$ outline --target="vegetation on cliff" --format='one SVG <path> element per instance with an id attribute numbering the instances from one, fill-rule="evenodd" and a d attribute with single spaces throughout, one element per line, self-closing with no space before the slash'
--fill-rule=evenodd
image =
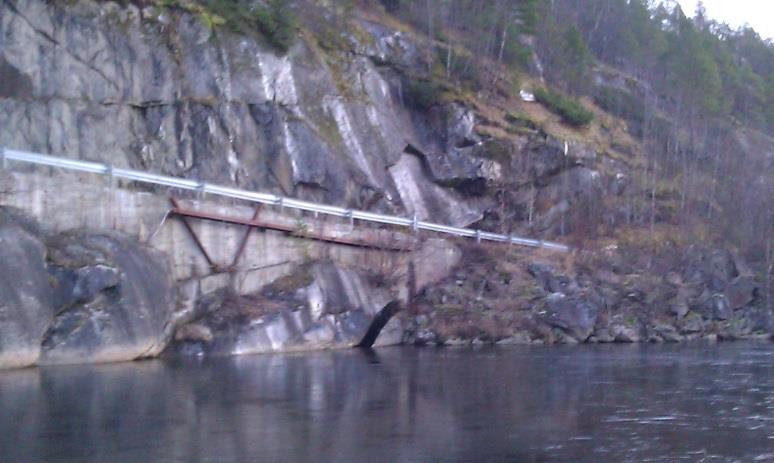
<path id="1" fill-rule="evenodd" d="M 626 196 L 626 227 L 650 230 L 650 242 L 661 237 L 675 241 L 708 241 L 736 246 L 770 282 L 774 260 L 774 184 L 770 134 L 774 131 L 774 45 L 747 26 L 736 29 L 708 18 L 701 6 L 690 18 L 673 2 L 647 2 L 643 0 L 592 0 L 580 3 L 575 1 L 499 0 L 490 2 L 429 0 L 417 2 L 382 0 L 385 9 L 433 40 L 433 48 L 439 50 L 436 67 L 429 65 L 427 70 L 436 80 L 455 82 L 474 93 L 478 106 L 490 108 L 485 117 L 493 122 L 491 107 L 509 107 L 511 119 L 528 119 L 531 125 L 564 138 L 573 138 L 595 146 L 614 163 L 624 162 L 633 168 L 628 174 L 632 184 Z M 561 116 L 564 123 L 583 129 L 572 131 L 535 122 L 535 108 L 511 102 L 522 87 L 531 87 L 538 101 Z M 600 215 L 587 215 L 586 225 L 571 232 L 576 238 L 587 239 L 607 235 L 622 237 L 622 223 L 609 229 Z M 625 148 L 611 115 L 622 119 L 637 148 Z M 597 212 L 611 209 L 605 198 L 606 204 L 596 208 Z M 514 127 L 511 133 L 523 133 L 525 129 Z M 589 125 L 595 113 L 601 120 Z M 535 83 L 542 78 L 548 86 Z"/>

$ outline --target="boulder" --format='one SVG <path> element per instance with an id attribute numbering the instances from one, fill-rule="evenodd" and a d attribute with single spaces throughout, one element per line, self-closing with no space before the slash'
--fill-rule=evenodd
<path id="1" fill-rule="evenodd" d="M 551 265 L 544 262 L 534 261 L 527 266 L 528 271 L 535 279 L 540 286 L 545 290 L 551 293 L 559 293 L 568 294 L 574 292 L 579 289 L 577 282 L 565 275 L 559 274 Z"/>
<path id="2" fill-rule="evenodd" d="M 546 298 L 545 303 L 545 308 L 538 313 L 540 319 L 551 326 L 559 328 L 578 341 L 583 342 L 587 340 L 592 333 L 599 313 L 599 307 L 584 298 L 575 296 L 568 296 L 562 293 L 553 293 Z"/>
<path id="3" fill-rule="evenodd" d="M 0 206 L 0 368 L 24 367 L 36 363 L 40 354 L 40 346 L 43 335 L 53 316 L 53 309 L 51 304 L 53 293 L 46 268 L 46 250 L 38 230 L 16 210 Z"/>
<path id="4" fill-rule="evenodd" d="M 483 194 L 487 184 L 501 180 L 501 166 L 495 161 L 475 156 L 470 153 L 471 149 L 461 148 L 453 148 L 446 152 L 426 154 L 424 158 L 434 181 L 443 186 L 454 187 L 468 193 L 477 194 Z"/>
<path id="5" fill-rule="evenodd" d="M 664 341 L 669 342 L 679 342 L 683 340 L 683 337 L 678 333 L 677 329 L 673 325 L 666 323 L 658 323 L 653 327 L 653 331 Z"/>
<path id="6" fill-rule="evenodd" d="M 591 147 L 579 142 L 562 140 L 552 137 L 539 136 L 532 139 L 525 147 L 524 157 L 529 159 L 531 164 L 531 174 L 534 180 L 540 184 L 545 184 L 546 178 L 555 175 L 564 170 L 576 166 L 583 165 L 589 167 L 594 165 L 598 154 Z"/>
<path id="7" fill-rule="evenodd" d="M 624 194 L 631 183 L 629 176 L 622 172 L 617 172 L 610 181 L 609 184 L 608 190 L 612 195 L 617 196 L 621 196 Z"/>
<path id="8" fill-rule="evenodd" d="M 725 295 L 731 308 L 735 310 L 739 309 L 753 302 L 757 288 L 757 285 L 751 276 L 739 276 L 730 281 L 730 282 L 725 289 Z"/>
<path id="9" fill-rule="evenodd" d="M 716 250 L 709 255 L 707 265 L 707 272 L 711 277 L 711 281 L 708 282 L 712 290 L 719 291 L 723 289 L 730 281 L 739 275 L 736 263 L 733 255 L 728 250 Z"/>
<path id="10" fill-rule="evenodd" d="M 157 355 L 164 347 L 171 333 L 171 322 L 174 305 L 174 286 L 165 259 L 159 254 L 122 235 L 86 232 L 75 232 L 57 236 L 49 242 L 49 268 L 57 283 L 54 299 L 57 314 L 43 336 L 40 364 L 109 362 L 130 360 Z"/>
<path id="11" fill-rule="evenodd" d="M 613 338 L 615 342 L 624 343 L 634 343 L 642 341 L 642 335 L 640 327 L 633 321 L 624 322 L 620 321 L 615 321 L 610 324 L 608 329 L 611 337 Z"/>
<path id="12" fill-rule="evenodd" d="M 691 311 L 686 317 L 682 319 L 678 325 L 679 333 L 683 335 L 689 335 L 693 334 L 702 333 L 705 328 L 705 324 L 701 316 Z"/>
<path id="13" fill-rule="evenodd" d="M 730 319 L 733 315 L 733 311 L 725 295 L 717 294 L 712 297 L 713 318 L 716 320 L 726 320 Z"/>

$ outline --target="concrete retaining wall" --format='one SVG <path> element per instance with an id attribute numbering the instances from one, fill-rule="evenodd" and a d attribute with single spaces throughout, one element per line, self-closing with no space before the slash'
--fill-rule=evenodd
<path id="1" fill-rule="evenodd" d="M 50 172 L 45 167 L 32 171 L 0 171 L 0 203 L 22 209 L 55 232 L 79 228 L 114 229 L 128 234 L 169 256 L 174 277 L 188 295 L 182 299 L 190 300 L 219 288 L 229 286 L 239 294 L 249 294 L 279 277 L 289 274 L 298 264 L 313 259 L 328 258 L 340 264 L 380 272 L 403 280 L 409 259 L 416 259 L 418 283 L 422 285 L 440 278 L 459 260 L 459 253 L 453 245 L 438 239 L 427 242 L 415 253 L 401 253 L 338 245 L 294 237 L 282 232 L 253 230 L 236 268 L 226 273 L 214 273 L 179 218 L 166 216 L 170 208 L 168 196 L 176 192 L 163 189 L 156 192 L 141 191 L 122 185 L 110 185 L 106 178 L 85 174 Z M 231 265 L 247 227 L 193 219 L 188 220 L 214 262 L 224 267 Z M 230 203 L 206 197 L 199 200 L 194 198 L 184 201 L 188 208 L 248 219 L 252 218 L 255 209 L 250 205 Z M 308 223 L 318 227 L 322 223 L 311 215 L 264 206 L 259 217 L 276 222 L 297 223 L 302 230 Z M 327 218 L 324 226 L 326 230 L 339 234 L 357 233 L 348 222 Z"/>

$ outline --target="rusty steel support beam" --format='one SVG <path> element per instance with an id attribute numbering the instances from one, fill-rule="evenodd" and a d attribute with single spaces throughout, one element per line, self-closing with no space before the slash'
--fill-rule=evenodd
<path id="1" fill-rule="evenodd" d="M 194 241 L 196 245 L 206 260 L 211 269 L 214 271 L 220 270 L 220 266 L 214 262 L 188 221 L 186 215 L 179 213 L 179 202 L 174 198 L 170 196 L 170 201 L 174 209 L 172 209 L 169 213 L 180 216 L 182 222 Z"/>
<path id="2" fill-rule="evenodd" d="M 281 231 L 292 235 L 298 231 L 295 227 L 285 224 L 254 220 L 250 220 L 213 213 L 184 209 L 180 208 L 178 203 L 173 201 L 174 208 L 170 213 L 180 216 L 220 222 L 229 224 L 244 225 L 261 229 L 265 229 Z M 395 243 L 383 244 L 375 242 L 369 242 L 367 235 L 360 239 L 351 237 L 331 236 L 326 236 L 319 232 L 311 232 L 300 235 L 295 235 L 301 238 L 359 247 L 401 252 L 413 251 L 413 243 Z M 376 242 L 377 237 L 372 238 Z"/>
<path id="3" fill-rule="evenodd" d="M 254 227 L 248 225 L 242 240 L 235 254 L 231 267 L 234 268 L 236 267 L 241 256 L 248 241 L 251 232 Z M 263 205 L 261 204 L 256 206 L 252 219 L 252 222 L 256 222 L 258 218 Z"/>

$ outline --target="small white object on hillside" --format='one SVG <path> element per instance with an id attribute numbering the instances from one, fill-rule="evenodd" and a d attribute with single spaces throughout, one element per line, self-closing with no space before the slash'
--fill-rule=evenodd
<path id="1" fill-rule="evenodd" d="M 528 102 L 535 102 L 535 97 L 533 93 L 527 91 L 522 89 L 520 92 L 520 96 L 523 101 Z"/>

